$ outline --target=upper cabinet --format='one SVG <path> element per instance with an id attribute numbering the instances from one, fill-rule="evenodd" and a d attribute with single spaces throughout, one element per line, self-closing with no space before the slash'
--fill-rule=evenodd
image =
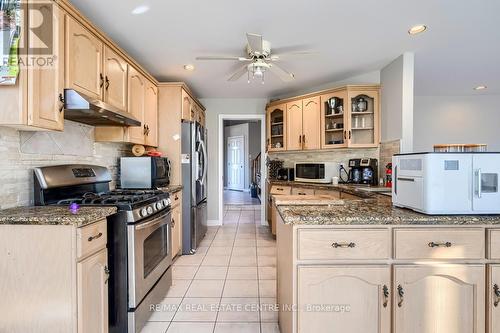
<path id="1" fill-rule="evenodd" d="M 288 105 L 284 104 L 273 106 L 268 108 L 266 117 L 267 121 L 267 151 L 281 151 L 286 150 L 287 120 L 287 106 Z"/>
<path id="2" fill-rule="evenodd" d="M 133 126 L 128 128 L 128 142 L 138 144 L 144 144 L 144 137 L 146 133 L 146 128 L 144 122 L 145 92 L 146 84 L 145 79 L 139 72 L 132 68 L 130 68 L 128 76 L 128 109 L 129 113 L 141 122 L 142 126 Z"/>
<path id="3" fill-rule="evenodd" d="M 286 135 L 286 145 L 278 144 L 278 150 L 274 141 L 278 141 L 276 125 L 273 121 L 270 110 L 280 109 L 284 104 L 273 103 L 267 107 L 268 131 L 268 143 L 269 151 L 284 150 L 310 150 L 340 148 L 361 148 L 378 147 L 380 139 L 380 93 L 378 84 L 369 86 L 348 86 L 311 94 L 297 98 L 293 98 L 286 101 L 286 117 L 281 117 L 283 124 L 280 125 Z"/>
<path id="4" fill-rule="evenodd" d="M 127 98 L 128 66 L 127 62 L 109 47 L 105 45 L 104 52 L 104 101 L 113 106 L 124 111 L 127 111 Z"/>
<path id="5" fill-rule="evenodd" d="M 66 32 L 66 87 L 76 90 L 90 97 L 102 100 L 104 82 L 103 67 L 102 65 L 104 45 L 102 41 L 88 30 L 81 24 L 67 15 Z"/>

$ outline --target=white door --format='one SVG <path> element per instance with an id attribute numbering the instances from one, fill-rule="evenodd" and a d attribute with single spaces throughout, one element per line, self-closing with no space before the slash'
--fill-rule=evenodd
<path id="1" fill-rule="evenodd" d="M 235 137 L 228 137 L 227 144 L 227 185 L 228 189 L 239 190 L 244 190 L 244 176 L 245 172 L 244 165 L 244 136 L 237 136 Z"/>
<path id="2" fill-rule="evenodd" d="M 474 182 L 473 195 L 473 211 L 480 213 L 494 213 L 499 212 L 500 202 L 499 180 L 500 176 L 500 154 L 474 154 L 473 157 Z"/>

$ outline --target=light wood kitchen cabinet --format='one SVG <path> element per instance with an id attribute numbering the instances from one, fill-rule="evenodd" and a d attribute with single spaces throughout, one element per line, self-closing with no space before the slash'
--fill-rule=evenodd
<path id="1" fill-rule="evenodd" d="M 379 89 L 364 89 L 350 88 L 348 91 L 348 109 L 349 115 L 348 124 L 349 128 L 347 136 L 348 147 L 357 148 L 377 147 L 379 145 L 380 137 L 380 126 Z"/>
<path id="2" fill-rule="evenodd" d="M 302 333 L 360 332 L 373 333 L 390 332 L 391 326 L 390 286 L 391 278 L 391 271 L 389 266 L 371 266 L 367 265 L 355 266 L 302 266 L 298 267 L 298 317 L 297 332 Z"/>
<path id="3" fill-rule="evenodd" d="M 176 256 L 181 252 L 182 246 L 182 194 L 180 191 L 171 195 L 172 203 L 172 217 L 171 221 L 172 235 L 172 259 Z"/>
<path id="4" fill-rule="evenodd" d="M 320 149 L 320 114 L 321 116 L 320 107 L 320 96 L 309 98 L 302 100 L 303 105 L 302 118 L 302 131 L 303 135 L 302 142 L 303 148 L 301 149 L 308 150 L 313 150 Z"/>
<path id="5" fill-rule="evenodd" d="M 144 130 L 145 136 L 144 141 L 145 145 L 150 146 L 158 146 L 158 88 L 151 82 L 146 80 L 145 91 L 144 121 L 145 131 Z"/>
<path id="6" fill-rule="evenodd" d="M 410 266 L 394 265 L 394 324 L 395 332 L 404 333 L 441 332 L 470 333 L 485 332 L 485 265 L 450 265 L 441 264 L 429 266 L 409 265 Z"/>
<path id="7" fill-rule="evenodd" d="M 286 125 L 287 133 L 287 145 L 286 143 L 287 150 L 300 150 L 303 148 L 302 139 L 303 141 L 302 122 L 302 108 L 303 110 L 302 100 L 298 100 L 286 104 L 287 112 L 287 127 Z"/>
<path id="8" fill-rule="evenodd" d="M 77 264 L 78 284 L 78 332 L 91 333 L 101 333 L 108 332 L 108 285 L 107 250 L 103 248 L 101 251 L 83 260 Z"/>
<path id="9" fill-rule="evenodd" d="M 104 46 L 103 42 L 80 23 L 68 15 L 66 18 L 66 53 L 65 57 L 66 63 L 66 82 L 65 87 L 76 90 L 83 94 L 96 99 L 102 100 L 104 82 L 103 67 L 102 63 Z"/>
<path id="10" fill-rule="evenodd" d="M 320 129 L 321 141 L 321 149 L 336 148 L 343 148 L 347 147 L 347 134 L 349 121 L 348 120 L 348 113 L 346 109 L 347 103 L 347 90 L 341 90 L 326 94 L 320 96 L 321 104 L 321 125 Z"/>
<path id="11" fill-rule="evenodd" d="M 46 66 L 29 66 L 25 68 L 21 67 L 16 84 L 11 86 L 0 86 L 0 99 L 2 103 L 2 111 L 0 115 L 0 125 L 13 127 L 23 130 L 55 130 L 62 131 L 64 127 L 63 95 L 64 83 L 65 37 L 64 33 L 65 19 L 65 13 L 57 6 L 50 3 L 42 3 L 26 2 L 21 5 L 27 7 L 37 6 L 35 10 L 25 9 L 30 14 L 26 17 L 21 17 L 21 27 L 39 27 L 36 35 L 25 33 L 30 30 L 21 28 L 21 44 L 28 45 L 28 50 L 47 47 L 42 42 L 45 36 L 52 41 L 53 53 L 49 62 L 44 55 L 28 54 L 27 57 L 40 57 L 47 61 Z M 39 13 L 52 15 L 53 24 L 42 26 L 41 21 L 45 18 Z M 26 61 L 24 55 L 20 55 L 20 61 Z"/>
<path id="12" fill-rule="evenodd" d="M 127 102 L 128 70 L 128 63 L 108 46 L 104 46 L 104 102 L 105 102 L 123 111 L 127 111 Z"/>
<path id="13" fill-rule="evenodd" d="M 266 125 L 267 135 L 267 149 L 269 152 L 276 151 L 283 151 L 287 149 L 287 117 L 286 104 L 282 104 L 267 108 L 266 112 L 267 126 Z"/>
<path id="14" fill-rule="evenodd" d="M 500 333 L 500 264 L 494 265 L 489 265 L 489 274 L 487 287 L 488 307 L 488 333 Z"/>
<path id="15" fill-rule="evenodd" d="M 130 67 L 128 77 L 128 112 L 141 122 L 143 126 L 134 126 L 128 128 L 128 142 L 138 144 L 144 144 L 145 129 L 144 118 L 145 94 L 146 80 L 139 72 Z"/>
<path id="16" fill-rule="evenodd" d="M 313 195 L 315 194 L 315 190 L 313 188 L 309 188 L 297 187 L 294 186 L 292 189 L 291 194 L 294 195 Z"/>

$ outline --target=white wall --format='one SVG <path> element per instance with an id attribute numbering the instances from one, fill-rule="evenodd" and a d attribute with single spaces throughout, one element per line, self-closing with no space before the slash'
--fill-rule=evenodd
<path id="1" fill-rule="evenodd" d="M 414 77 L 414 55 L 411 53 L 405 53 L 399 57 L 382 69 L 380 78 L 381 82 L 381 141 L 386 142 L 401 139 L 401 151 L 412 151 L 413 147 L 413 97 L 414 91 L 413 87 Z"/>
<path id="2" fill-rule="evenodd" d="M 208 220 L 219 220 L 219 197 L 218 193 L 219 183 L 222 179 L 223 175 L 219 175 L 218 164 L 219 159 L 218 142 L 218 119 L 220 114 L 234 115 L 241 114 L 265 114 L 265 106 L 268 100 L 266 99 L 242 99 L 209 98 L 205 99 L 200 99 L 201 103 L 206 107 L 207 111 L 208 145 L 208 157 L 209 161 L 208 168 L 208 192 L 207 196 L 208 202 Z"/>
<path id="3" fill-rule="evenodd" d="M 414 125 L 414 151 L 433 151 L 433 144 L 460 143 L 483 143 L 488 144 L 488 151 L 500 151 L 500 95 L 480 95 L 476 96 L 415 96 Z"/>

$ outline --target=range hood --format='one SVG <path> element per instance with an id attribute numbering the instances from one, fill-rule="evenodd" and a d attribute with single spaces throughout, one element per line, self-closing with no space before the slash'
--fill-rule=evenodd
<path id="1" fill-rule="evenodd" d="M 141 122 L 128 113 L 122 111 L 113 106 L 103 102 L 98 99 L 92 98 L 85 95 L 72 89 L 64 89 L 64 118 L 70 120 L 95 126 L 141 126 Z"/>

